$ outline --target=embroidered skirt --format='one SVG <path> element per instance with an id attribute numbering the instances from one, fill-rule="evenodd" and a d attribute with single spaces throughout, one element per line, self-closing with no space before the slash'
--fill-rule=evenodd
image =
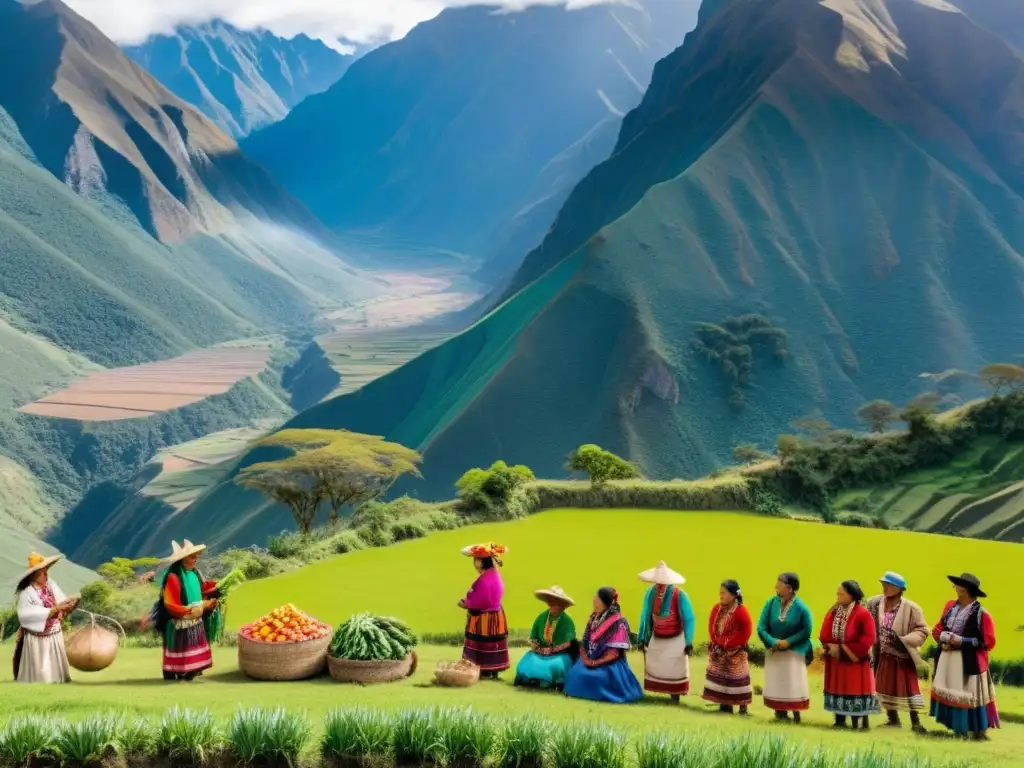
<path id="1" fill-rule="evenodd" d="M 810 705 L 807 668 L 804 654 L 791 650 L 780 651 L 770 650 L 766 654 L 765 670 L 764 703 L 770 709 L 777 711 L 800 711 L 809 709 Z"/>
<path id="2" fill-rule="evenodd" d="M 726 649 L 712 647 L 709 653 L 704 691 L 702 699 L 721 705 L 733 705 L 746 706 L 752 702 L 753 691 L 751 681 L 747 650 L 743 648 Z"/>
<path id="3" fill-rule="evenodd" d="M 944 651 L 940 655 L 932 685 L 931 698 L 931 715 L 936 721 L 959 734 L 982 732 L 990 728 L 998 728 L 1000 724 L 995 699 L 995 686 L 989 671 L 969 676 L 964 673 L 962 652 L 958 650 Z"/>
<path id="4" fill-rule="evenodd" d="M 163 671 L 170 674 L 181 675 L 195 674 L 213 666 L 212 653 L 208 643 L 203 623 L 199 620 L 172 624 L 173 630 L 168 630 L 168 637 L 165 637 L 163 657 Z"/>
<path id="5" fill-rule="evenodd" d="M 598 667 L 587 667 L 581 659 L 573 665 L 566 677 L 565 694 L 570 697 L 609 703 L 632 703 L 643 699 L 643 691 L 636 677 L 628 664 L 623 653 L 618 660 Z"/>
<path id="6" fill-rule="evenodd" d="M 679 635 L 669 638 L 653 636 L 645 652 L 644 691 L 674 695 L 688 695 L 690 686 L 689 657 L 685 654 L 686 642 L 685 634 L 681 633 Z"/>
<path id="7" fill-rule="evenodd" d="M 514 685 L 521 686 L 547 688 L 560 688 L 564 687 L 566 676 L 573 664 L 573 660 L 568 652 L 549 655 L 542 655 L 530 650 L 522 658 L 517 665 Z"/>
<path id="8" fill-rule="evenodd" d="M 467 619 L 463 655 L 464 659 L 480 667 L 482 672 L 498 672 L 506 670 L 510 667 L 510 661 L 508 647 L 508 630 L 506 618 L 503 609 L 498 611 L 478 612 L 470 612 Z"/>
<path id="9" fill-rule="evenodd" d="M 910 659 L 883 652 L 879 657 L 878 666 L 874 676 L 877 694 L 881 707 L 888 711 L 921 711 L 925 709 L 924 699 L 921 693 L 917 672 L 914 662 Z"/>
<path id="10" fill-rule="evenodd" d="M 830 656 L 825 658 L 824 695 L 824 710 L 838 715 L 858 717 L 881 713 L 881 708 L 875 692 L 875 679 L 869 660 L 865 659 L 855 662 L 842 659 L 835 659 Z"/>
<path id="11" fill-rule="evenodd" d="M 39 635 L 21 631 L 20 648 L 16 650 L 17 662 L 16 681 L 24 683 L 71 683 L 71 672 L 66 653 L 63 633 L 59 629 L 48 635 Z"/>

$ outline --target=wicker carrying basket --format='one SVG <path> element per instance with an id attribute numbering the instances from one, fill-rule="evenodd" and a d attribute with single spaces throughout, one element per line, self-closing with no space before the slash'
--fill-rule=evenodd
<path id="1" fill-rule="evenodd" d="M 65 646 L 68 663 L 75 669 L 82 672 L 96 672 L 108 668 L 115 660 L 119 649 L 119 638 L 116 633 L 97 624 L 97 618 L 104 619 L 116 625 L 123 635 L 123 629 L 114 619 L 82 611 L 90 616 L 90 623 L 75 630 L 66 640 Z"/>
<path id="2" fill-rule="evenodd" d="M 453 663 L 449 662 L 440 662 L 435 669 L 434 678 L 435 684 L 448 687 L 469 687 L 475 685 L 480 680 L 480 667 L 464 660 Z"/>
<path id="3" fill-rule="evenodd" d="M 238 635 L 238 665 L 241 672 L 252 679 L 267 681 L 287 681 L 302 680 L 321 675 L 325 670 L 327 662 L 327 650 L 331 641 L 332 631 L 329 631 L 323 638 L 298 642 L 270 643 L 257 641 Z"/>
<path id="4" fill-rule="evenodd" d="M 418 661 L 415 652 L 410 652 L 405 659 L 399 660 L 373 661 L 361 661 L 337 658 L 328 656 L 328 666 L 331 677 L 338 682 L 370 684 L 393 682 L 411 676 L 415 671 Z"/>

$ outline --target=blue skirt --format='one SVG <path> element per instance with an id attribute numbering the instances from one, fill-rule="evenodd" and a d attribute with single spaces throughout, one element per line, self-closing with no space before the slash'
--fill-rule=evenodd
<path id="1" fill-rule="evenodd" d="M 611 703 L 631 703 L 641 700 L 644 694 L 640 684 L 624 657 L 610 664 L 590 669 L 580 659 L 573 665 L 566 676 L 565 693 L 571 697 Z"/>
<path id="2" fill-rule="evenodd" d="M 549 656 L 544 656 L 531 651 L 522 657 L 516 668 L 515 685 L 547 688 L 564 686 L 567 674 L 573 665 L 572 659 L 568 653 L 562 653 Z"/>

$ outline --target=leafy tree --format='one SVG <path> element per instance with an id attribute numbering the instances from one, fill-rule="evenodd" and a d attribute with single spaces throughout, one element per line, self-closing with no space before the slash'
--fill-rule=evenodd
<path id="1" fill-rule="evenodd" d="M 289 508 L 300 532 L 305 535 L 313 529 L 320 505 L 326 501 L 330 507 L 330 522 L 337 522 L 342 507 L 360 503 L 377 497 L 392 483 L 404 474 L 419 475 L 417 464 L 422 460 L 418 453 L 401 445 L 387 442 L 381 437 L 340 430 L 311 430 L 289 429 L 271 435 L 257 442 L 258 446 L 283 448 L 292 452 L 291 456 L 280 460 L 257 463 L 243 469 L 236 479 L 239 484 L 258 491 Z"/>
<path id="2" fill-rule="evenodd" d="M 920 404 L 910 404 L 900 413 L 900 418 L 908 424 L 909 435 L 912 440 L 918 440 L 934 433 L 937 427 L 934 416 L 934 409 Z"/>
<path id="3" fill-rule="evenodd" d="M 799 450 L 802 444 L 800 438 L 794 435 L 788 434 L 782 434 L 777 439 L 777 451 L 781 462 L 784 463 L 792 458 Z"/>
<path id="4" fill-rule="evenodd" d="M 753 464 L 770 458 L 769 454 L 759 449 L 757 445 L 753 443 L 744 443 L 736 446 L 733 451 L 734 458 L 738 461 L 744 464 Z"/>
<path id="5" fill-rule="evenodd" d="M 145 558 L 133 559 L 114 557 L 111 561 L 102 564 L 96 569 L 98 574 L 117 587 L 126 587 L 136 580 L 139 569 L 152 568 L 160 564 L 159 558 Z"/>
<path id="6" fill-rule="evenodd" d="M 509 466 L 506 462 L 500 460 L 493 463 L 488 469 L 474 468 L 465 472 L 456 483 L 457 495 L 464 508 L 469 511 L 479 511 L 491 508 L 492 503 L 505 504 L 511 499 L 515 490 L 536 479 L 531 469 L 524 465 Z"/>
<path id="7" fill-rule="evenodd" d="M 815 439 L 819 439 L 824 437 L 834 430 L 834 426 L 817 411 L 808 416 L 795 419 L 789 424 L 797 431 L 804 433 Z"/>
<path id="8" fill-rule="evenodd" d="M 867 403 L 859 408 L 857 412 L 857 419 L 868 426 L 871 432 L 878 433 L 885 432 L 888 425 L 899 420 L 899 411 L 895 405 L 886 400 L 877 399 Z"/>
<path id="9" fill-rule="evenodd" d="M 1012 390 L 1024 388 L 1024 366 L 1011 363 L 997 363 L 985 367 L 981 372 L 981 376 L 992 389 L 994 395 L 999 396 L 1003 390 L 1008 389 Z"/>
<path id="10" fill-rule="evenodd" d="M 568 456 L 567 467 L 573 472 L 584 472 L 588 474 L 594 487 L 611 480 L 623 480 L 640 478 L 641 474 L 635 465 L 620 457 L 593 444 L 586 444 L 581 446 Z"/>

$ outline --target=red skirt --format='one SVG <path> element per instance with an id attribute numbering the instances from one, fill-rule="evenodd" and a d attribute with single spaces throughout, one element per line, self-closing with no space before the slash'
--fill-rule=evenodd
<path id="1" fill-rule="evenodd" d="M 465 636 L 463 658 L 477 665 L 484 672 L 498 672 L 506 670 L 510 667 L 510 661 L 507 638 L 508 634 L 507 622 L 503 609 L 498 611 L 482 612 L 472 612 L 468 614 Z"/>
<path id="2" fill-rule="evenodd" d="M 917 672 L 913 661 L 887 653 L 881 653 L 879 659 L 875 680 L 877 694 L 881 707 L 886 710 L 923 711 L 925 707 L 924 699 L 921 693 Z"/>
<path id="3" fill-rule="evenodd" d="M 212 654 L 202 621 L 192 626 L 184 629 L 173 629 L 170 638 L 165 638 L 163 657 L 163 669 L 164 673 L 185 674 L 200 672 L 213 666 Z"/>
<path id="4" fill-rule="evenodd" d="M 875 693 L 875 680 L 869 659 L 854 662 L 842 659 L 837 660 L 829 656 L 825 660 L 824 692 L 825 710 L 839 715 L 862 716 L 881 713 L 881 708 Z"/>

